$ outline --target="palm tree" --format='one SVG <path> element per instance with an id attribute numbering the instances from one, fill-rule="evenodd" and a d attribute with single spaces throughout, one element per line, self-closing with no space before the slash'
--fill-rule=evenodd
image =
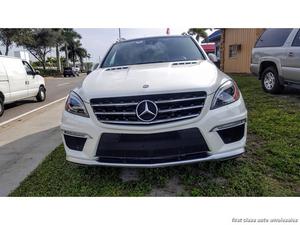
<path id="1" fill-rule="evenodd" d="M 55 29 L 52 30 L 55 32 L 56 42 L 55 48 L 56 50 L 56 56 L 57 70 L 61 72 L 62 70 L 61 64 L 60 51 L 60 47 L 64 42 L 64 40 L 63 29 L 59 28 Z"/>
<path id="2" fill-rule="evenodd" d="M 80 63 L 81 67 L 81 70 L 84 70 L 84 58 L 87 58 L 89 54 L 88 55 L 87 50 L 81 47 L 77 49 L 77 55 L 79 58 Z"/>
<path id="3" fill-rule="evenodd" d="M 188 30 L 188 34 L 192 35 L 196 35 L 196 39 L 199 43 L 200 37 L 202 38 L 206 38 L 207 37 L 207 33 L 206 32 L 207 28 L 191 28 Z"/>
<path id="4" fill-rule="evenodd" d="M 88 55 L 87 50 L 83 48 L 81 42 L 78 40 L 72 42 L 71 43 L 70 41 L 68 49 L 68 53 L 69 59 L 70 57 L 73 63 L 74 68 L 75 66 L 75 65 L 77 58 L 79 59 L 81 67 L 81 71 L 83 68 L 83 59 L 87 57 Z"/>
<path id="5" fill-rule="evenodd" d="M 66 66 L 69 67 L 69 55 L 68 51 L 70 48 L 70 47 L 74 41 L 81 39 L 81 35 L 78 33 L 72 28 L 64 28 L 62 31 L 62 33 L 64 37 L 64 46 L 60 49 L 63 51 L 65 51 L 66 62 Z"/>

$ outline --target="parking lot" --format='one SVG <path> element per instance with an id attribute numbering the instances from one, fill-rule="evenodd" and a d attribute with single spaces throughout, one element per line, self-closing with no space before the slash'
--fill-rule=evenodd
<path id="1" fill-rule="evenodd" d="M 234 75 L 233 77 L 237 82 L 243 94 L 249 114 L 247 150 L 246 154 L 239 158 L 234 160 L 201 163 L 197 164 L 154 169 L 127 169 L 103 167 L 85 167 L 66 162 L 64 150 L 62 145 L 52 152 L 34 172 L 26 178 L 16 190 L 12 192 L 10 196 L 300 196 L 300 96 L 300 90 L 288 89 L 281 95 L 272 95 L 264 93 L 261 88 L 260 83 L 255 77 L 247 75 Z"/>

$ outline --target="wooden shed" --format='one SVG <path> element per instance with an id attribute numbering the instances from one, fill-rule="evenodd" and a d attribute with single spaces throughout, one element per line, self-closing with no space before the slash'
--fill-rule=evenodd
<path id="1" fill-rule="evenodd" d="M 223 71 L 227 73 L 250 73 L 251 53 L 254 46 L 257 40 L 265 29 L 260 28 L 256 29 L 242 29 L 236 28 L 238 29 L 225 28 L 227 29 L 222 29 L 221 44 L 221 64 L 220 66 Z"/>

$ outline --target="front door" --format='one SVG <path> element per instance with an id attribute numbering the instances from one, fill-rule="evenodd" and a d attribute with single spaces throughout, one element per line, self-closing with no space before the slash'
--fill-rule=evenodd
<path id="1" fill-rule="evenodd" d="M 286 58 L 286 63 L 284 71 L 284 76 L 285 80 L 297 83 L 300 83 L 300 30 L 299 30 L 294 39 L 290 47 L 287 47 Z"/>
<path id="2" fill-rule="evenodd" d="M 32 97 L 37 95 L 39 88 L 39 84 L 36 78 L 35 73 L 31 66 L 25 61 L 23 61 L 23 64 L 25 68 L 27 75 L 27 83 L 28 93 L 28 97 Z"/>

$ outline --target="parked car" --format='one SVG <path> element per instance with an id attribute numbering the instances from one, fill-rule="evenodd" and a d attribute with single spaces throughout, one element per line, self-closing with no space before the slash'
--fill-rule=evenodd
<path id="1" fill-rule="evenodd" d="M 75 77 L 76 75 L 76 74 L 72 67 L 65 67 L 63 73 L 64 77 L 68 77 L 67 76 L 69 77 L 71 76 Z"/>
<path id="2" fill-rule="evenodd" d="M 296 87 L 300 87 L 300 29 L 266 29 L 266 31 L 261 35 L 252 51 L 251 72 L 257 75 L 261 81 L 263 89 L 267 92 L 272 93 L 279 93 L 283 90 L 284 86 L 288 85 Z"/>
<path id="3" fill-rule="evenodd" d="M 105 57 L 99 68 L 86 77 L 81 87 L 74 89 L 68 96 L 63 114 L 61 128 L 67 160 L 80 164 L 136 167 L 153 167 L 166 166 L 212 160 L 226 159 L 236 157 L 244 153 L 246 139 L 247 111 L 241 94 L 235 82 L 228 76 L 218 69 L 194 39 L 189 36 L 165 36 L 136 39 L 118 42 L 113 45 Z"/>
<path id="4" fill-rule="evenodd" d="M 73 70 L 78 77 L 80 72 L 80 67 L 77 65 L 74 67 L 72 67 Z"/>
<path id="5" fill-rule="evenodd" d="M 0 117 L 4 112 L 4 105 L 10 103 L 23 99 L 31 97 L 35 97 L 39 101 L 44 101 L 46 97 L 46 91 L 44 78 L 42 76 L 38 75 L 38 71 L 36 71 L 31 67 L 29 63 L 18 58 L 4 56 L 0 56 Z"/>

